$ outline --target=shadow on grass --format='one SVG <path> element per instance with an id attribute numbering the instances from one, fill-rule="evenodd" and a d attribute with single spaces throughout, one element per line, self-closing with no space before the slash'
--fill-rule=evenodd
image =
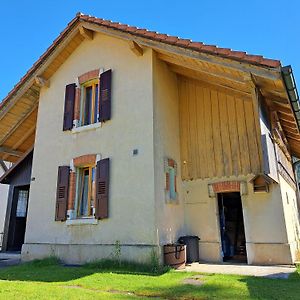
<path id="1" fill-rule="evenodd" d="M 149 264 L 139 264 L 125 261 L 120 263 L 112 260 L 103 260 L 90 263 L 83 265 L 64 265 L 60 263 L 60 261 L 55 258 L 49 258 L 42 260 L 37 260 L 15 266 L 12 266 L 0 269 L 0 280 L 21 281 L 57 282 L 64 282 L 73 280 L 88 276 L 97 273 L 131 274 L 136 275 L 159 276 L 169 271 L 169 268 L 153 266 Z"/>
<path id="2" fill-rule="evenodd" d="M 246 284 L 251 298 L 258 299 L 300 299 L 300 269 L 299 271 L 290 275 L 288 279 L 268 278 L 246 277 L 238 280 Z"/>

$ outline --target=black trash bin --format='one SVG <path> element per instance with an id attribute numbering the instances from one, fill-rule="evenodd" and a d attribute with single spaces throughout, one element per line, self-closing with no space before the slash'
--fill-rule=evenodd
<path id="1" fill-rule="evenodd" d="M 199 242 L 200 238 L 197 236 L 183 236 L 178 239 L 178 242 L 186 245 L 186 262 L 189 263 L 195 262 L 199 262 Z"/>

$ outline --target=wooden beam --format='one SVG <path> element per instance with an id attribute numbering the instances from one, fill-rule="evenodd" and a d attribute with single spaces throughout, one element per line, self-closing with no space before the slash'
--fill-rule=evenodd
<path id="1" fill-rule="evenodd" d="M 31 115 L 38 106 L 38 102 L 36 102 L 34 106 L 29 109 L 30 110 L 25 111 L 24 115 L 20 118 L 17 122 L 9 131 L 0 141 L 0 145 L 2 145 L 19 127 L 23 122 L 26 119 Z"/>
<path id="2" fill-rule="evenodd" d="M 293 112 L 292 112 L 291 108 L 289 108 L 275 104 L 273 106 L 274 109 L 283 114 L 287 114 L 288 115 L 293 116 Z"/>
<path id="3" fill-rule="evenodd" d="M 93 31 L 85 28 L 86 27 L 80 26 L 79 29 L 80 34 L 85 38 L 89 40 L 93 40 Z"/>
<path id="4" fill-rule="evenodd" d="M 2 159 L 0 159 L 0 165 L 5 173 L 6 172 L 7 172 L 8 169 L 6 165 Z"/>
<path id="5" fill-rule="evenodd" d="M 286 136 L 288 140 L 291 139 L 298 142 L 299 144 L 299 148 L 300 146 L 300 136 L 298 135 L 294 135 L 290 133 L 289 133 L 287 134 L 286 135 Z"/>
<path id="6" fill-rule="evenodd" d="M 261 91 L 262 95 L 266 98 L 271 100 L 273 102 L 280 103 L 278 104 L 289 106 L 289 102 L 287 98 L 286 98 L 275 96 L 269 93 L 267 93 L 263 91 Z"/>
<path id="7" fill-rule="evenodd" d="M 177 59 L 171 56 L 160 54 L 158 54 L 158 58 L 168 63 L 171 69 L 179 71 L 179 69 L 175 67 L 182 67 L 187 69 L 191 69 L 198 72 L 202 73 L 203 76 L 208 75 L 220 80 L 228 80 L 242 85 L 246 84 L 246 76 L 245 78 L 241 78 L 231 75 L 228 73 L 223 73 L 210 70 L 206 70 L 200 67 L 197 63 L 193 63 L 193 60 L 189 60 L 189 63 L 186 58 L 185 60 L 181 58 Z"/>
<path id="8" fill-rule="evenodd" d="M 218 55 L 210 54 L 203 52 L 185 48 L 174 45 L 169 45 L 169 44 L 141 37 L 136 37 L 136 39 L 141 46 L 152 48 L 157 51 L 163 53 L 171 53 L 182 56 L 189 57 L 196 59 L 200 61 L 227 68 L 244 72 L 247 74 L 251 73 L 255 75 L 267 78 L 271 80 L 276 80 L 281 78 L 280 68 L 271 68 L 259 66 L 252 64 L 244 62 L 236 61 L 233 59 L 228 58 L 224 58 Z M 84 22 L 84 26 L 89 29 L 126 40 L 132 40 L 132 34 L 113 29 L 98 25 L 92 23 Z"/>
<path id="9" fill-rule="evenodd" d="M 260 163 L 260 167 L 262 174 L 264 170 L 264 166 L 263 149 L 261 141 L 261 131 L 260 122 L 259 103 L 259 97 L 263 97 L 262 96 L 259 91 L 255 84 L 255 80 L 251 73 L 251 79 L 248 84 L 252 87 L 251 92 L 252 96 L 253 110 L 254 114 L 253 115 L 257 140 L 257 145 Z"/>
<path id="10" fill-rule="evenodd" d="M 9 174 L 11 174 L 12 171 L 17 168 L 20 163 L 26 158 L 31 151 L 33 151 L 33 147 L 32 147 L 27 150 L 27 151 L 23 153 L 21 157 L 16 160 L 14 160 L 15 163 L 10 167 L 6 173 L 1 176 L 3 177 L 0 177 L 0 181 L 2 182 Z"/>
<path id="11" fill-rule="evenodd" d="M 21 138 L 13 145 L 12 149 L 15 150 L 23 144 L 31 135 L 35 133 L 36 126 L 34 123 L 34 126 L 33 126 L 28 130 L 26 132 L 22 137 L 23 138 Z M 3 157 L 3 161 L 4 160 L 10 155 L 4 155 Z"/>
<path id="12" fill-rule="evenodd" d="M 134 41 L 130 41 L 129 43 L 131 51 L 137 56 L 143 56 L 143 50 L 141 46 L 137 43 Z"/>
<path id="13" fill-rule="evenodd" d="M 50 81 L 45 79 L 41 76 L 36 76 L 35 78 L 35 82 L 41 89 L 41 87 L 45 87 L 49 88 L 50 86 Z"/>
<path id="14" fill-rule="evenodd" d="M 293 116 L 291 116 L 284 114 L 279 111 L 278 110 L 278 115 L 280 120 L 287 121 L 295 123 L 295 120 Z"/>
<path id="15" fill-rule="evenodd" d="M 297 125 L 293 122 L 286 121 L 284 120 L 280 120 L 280 122 L 282 125 L 282 126 L 290 128 L 297 129 Z"/>
<path id="16" fill-rule="evenodd" d="M 298 130 L 296 129 L 291 128 L 287 127 L 285 127 L 284 130 L 285 134 L 286 133 L 298 134 Z M 299 136 L 300 138 L 300 135 Z"/>
<path id="17" fill-rule="evenodd" d="M 23 98 L 34 103 L 39 100 L 39 93 L 36 97 L 36 101 L 35 99 L 33 102 L 32 97 L 31 98 L 28 94 L 29 89 L 28 91 L 25 91 L 22 97 L 9 101 L 7 105 L 3 107 L 3 108 L 0 112 L 0 122 L 12 108 L 15 105 L 20 101 L 22 100 L 19 100 Z"/>
<path id="18" fill-rule="evenodd" d="M 11 149 L 12 148 L 4 147 L 0 147 L 0 152 L 6 153 L 13 156 L 21 157 L 23 154 L 23 152 Z"/>
<path id="19" fill-rule="evenodd" d="M 217 84 L 214 84 L 207 81 L 201 80 L 196 76 L 192 76 L 187 74 L 186 75 L 182 74 L 180 74 L 181 76 L 184 75 L 184 77 L 190 77 L 196 80 L 199 85 L 218 91 L 225 94 L 234 96 L 240 98 L 241 98 L 244 100 L 251 100 L 252 98 L 250 93 L 248 93 L 241 91 L 225 86 Z"/>

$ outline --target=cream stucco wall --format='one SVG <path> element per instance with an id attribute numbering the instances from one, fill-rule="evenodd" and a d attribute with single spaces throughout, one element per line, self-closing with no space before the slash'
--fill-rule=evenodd
<path id="1" fill-rule="evenodd" d="M 153 66 L 153 80 L 154 102 L 154 152 L 155 174 L 155 197 L 157 236 L 160 245 L 176 242 L 179 237 L 184 234 L 184 203 L 183 199 L 180 163 L 180 144 L 179 121 L 179 104 L 177 78 L 175 73 L 171 72 L 165 63 L 158 59 L 154 55 Z M 177 185 L 178 199 L 172 203 L 166 202 L 165 187 L 166 177 L 164 169 L 164 158 L 170 158 L 175 160 L 177 164 Z"/>
<path id="2" fill-rule="evenodd" d="M 292 259 L 286 230 L 280 187 L 280 185 L 276 184 L 271 185 L 269 193 L 254 193 L 252 185 L 249 181 L 254 175 L 245 176 L 221 178 L 210 180 L 196 180 L 185 183 L 185 211 L 186 229 L 189 234 L 197 235 L 201 238 L 200 245 L 200 259 L 207 261 L 222 261 L 221 253 L 219 220 L 217 198 L 209 198 L 208 189 L 208 183 L 231 180 L 237 180 L 247 182 L 247 195 L 241 195 L 243 211 L 247 253 L 249 264 L 263 264 L 286 263 L 292 263 Z"/>
<path id="3" fill-rule="evenodd" d="M 299 214 L 299 210 L 297 200 L 296 190 L 289 184 L 287 182 L 280 174 L 279 178 L 282 198 L 286 229 L 289 245 L 290 243 L 291 252 L 293 260 L 294 261 L 299 259 L 300 249 L 300 237 Z"/>
<path id="4" fill-rule="evenodd" d="M 96 33 L 93 41 L 84 41 L 50 79 L 50 88 L 41 90 L 32 174 L 35 179 L 31 185 L 26 234 L 22 253 L 24 259 L 30 259 L 37 256 L 54 254 L 74 262 L 105 257 L 110 253 L 95 247 L 103 245 L 111 246 L 118 240 L 122 245 L 155 246 L 157 242 L 157 237 L 155 225 L 154 184 L 153 119 L 152 50 L 146 48 L 143 56 L 138 57 L 131 51 L 127 42 Z M 57 170 L 59 165 L 69 165 L 71 158 L 90 153 L 100 153 L 102 158 L 110 157 L 110 184 L 109 219 L 100 221 L 95 225 L 67 226 L 65 222 L 54 222 L 56 194 Z M 79 75 L 97 68 L 112 69 L 112 119 L 95 130 L 74 134 L 62 131 L 63 119 L 65 85 L 74 82 Z M 68 245 L 73 245 L 73 255 L 77 250 L 77 255 L 68 256 Z M 132 156 L 133 149 L 138 149 L 138 156 Z M 142 257 L 137 251 L 136 257 L 145 259 L 145 253 Z M 95 245 L 88 248 L 82 245 Z"/>

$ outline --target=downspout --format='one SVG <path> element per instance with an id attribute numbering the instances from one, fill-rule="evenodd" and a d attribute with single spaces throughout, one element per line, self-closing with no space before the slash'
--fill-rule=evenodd
<path id="1" fill-rule="evenodd" d="M 293 112 L 294 115 L 297 122 L 298 131 L 300 132 L 300 102 L 298 93 L 295 80 L 292 69 L 293 68 L 289 65 L 281 68 L 281 72 L 283 81 L 287 92 L 288 98 L 292 108 Z"/>

